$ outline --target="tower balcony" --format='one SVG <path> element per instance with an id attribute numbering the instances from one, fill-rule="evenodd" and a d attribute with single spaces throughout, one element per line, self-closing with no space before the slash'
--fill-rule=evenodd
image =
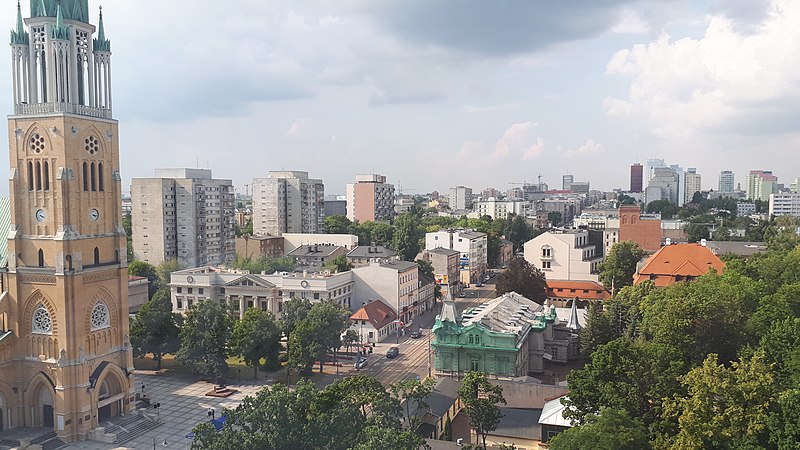
<path id="1" fill-rule="evenodd" d="M 112 113 L 109 109 L 77 104 L 58 102 L 51 102 L 47 103 L 36 103 L 32 104 L 22 103 L 14 106 L 15 115 L 27 115 L 56 114 L 67 113 L 96 118 L 108 119 L 112 119 Z"/>

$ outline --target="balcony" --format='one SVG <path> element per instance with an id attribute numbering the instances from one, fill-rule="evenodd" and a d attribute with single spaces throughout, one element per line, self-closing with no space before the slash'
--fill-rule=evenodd
<path id="1" fill-rule="evenodd" d="M 18 104 L 13 108 L 16 115 L 58 114 L 66 113 L 105 119 L 112 119 L 112 112 L 108 109 L 76 104 L 57 102 L 52 103 Z"/>

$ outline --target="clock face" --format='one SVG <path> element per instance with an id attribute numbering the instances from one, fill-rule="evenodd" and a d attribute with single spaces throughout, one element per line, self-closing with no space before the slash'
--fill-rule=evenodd
<path id="1" fill-rule="evenodd" d="M 42 222 L 44 221 L 46 217 L 46 213 L 45 212 L 43 209 L 38 209 L 35 214 L 36 219 L 38 222 Z"/>
<path id="2" fill-rule="evenodd" d="M 90 220 L 95 221 L 96 221 L 99 219 L 100 215 L 99 211 L 96 209 L 94 208 L 89 211 L 89 216 Z"/>

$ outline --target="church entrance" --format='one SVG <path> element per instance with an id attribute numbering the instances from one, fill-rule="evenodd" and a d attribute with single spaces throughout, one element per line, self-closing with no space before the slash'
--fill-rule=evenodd
<path id="1" fill-rule="evenodd" d="M 114 374 L 109 372 L 105 379 L 100 386 L 97 403 L 98 407 L 98 422 L 101 424 L 112 418 L 122 415 L 123 411 L 123 401 L 125 394 L 122 390 L 122 386 L 117 378 Z"/>
<path id="2" fill-rule="evenodd" d="M 34 419 L 34 423 L 41 426 L 53 428 L 55 424 L 54 417 L 53 395 L 50 389 L 42 382 L 39 388 L 38 400 L 39 406 L 38 411 L 39 417 Z"/>
<path id="3" fill-rule="evenodd" d="M 52 405 L 42 405 L 42 423 L 44 427 L 50 427 L 50 428 L 54 427 L 54 411 Z"/>

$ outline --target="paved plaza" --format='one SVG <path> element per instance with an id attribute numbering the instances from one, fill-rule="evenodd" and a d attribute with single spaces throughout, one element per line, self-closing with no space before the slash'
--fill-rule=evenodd
<path id="1" fill-rule="evenodd" d="M 155 440 L 157 449 L 189 449 L 191 441 L 185 437 L 198 423 L 209 420 L 207 412 L 210 407 L 214 407 L 218 418 L 223 408 L 232 408 L 238 405 L 245 396 L 253 394 L 263 387 L 263 384 L 249 384 L 245 381 L 241 384 L 228 385 L 239 392 L 227 398 L 208 397 L 204 394 L 213 388 L 213 384 L 203 381 L 195 381 L 184 375 L 162 374 L 161 375 L 136 373 L 136 387 L 141 392 L 141 385 L 145 384 L 145 392 L 153 403 L 160 403 L 159 418 L 161 425 L 121 445 L 88 441 L 76 442 L 62 448 L 71 449 L 102 450 L 117 449 L 151 449 Z M 259 382 L 264 383 L 262 378 Z"/>

